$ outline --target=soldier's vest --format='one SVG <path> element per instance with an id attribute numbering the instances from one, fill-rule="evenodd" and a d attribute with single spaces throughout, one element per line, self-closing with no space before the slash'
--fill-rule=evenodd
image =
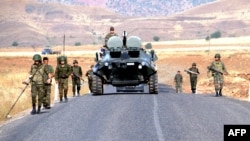
<path id="1" fill-rule="evenodd" d="M 32 64 L 31 71 L 31 75 L 33 75 L 31 82 L 34 84 L 36 84 L 41 85 L 45 83 L 45 77 L 47 74 L 45 71 L 45 65 L 43 64 L 39 65 L 41 66 L 33 65 Z"/>
<path id="2" fill-rule="evenodd" d="M 80 71 L 81 71 L 79 66 L 75 67 L 72 67 L 73 73 L 78 76 L 80 76 Z"/>
<path id="3" fill-rule="evenodd" d="M 223 72 L 224 64 L 223 63 L 219 61 L 219 62 L 214 61 L 212 64 L 212 65 L 215 69 L 220 71 Z"/>
<path id="4" fill-rule="evenodd" d="M 68 74 L 71 68 L 70 69 L 71 66 L 67 64 L 63 65 L 65 66 L 58 65 L 57 67 L 58 71 L 58 78 L 64 78 L 62 79 L 68 78 L 67 74 Z"/>

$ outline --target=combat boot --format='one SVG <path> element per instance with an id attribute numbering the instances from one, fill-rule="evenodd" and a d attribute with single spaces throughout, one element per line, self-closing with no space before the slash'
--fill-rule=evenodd
<path id="1" fill-rule="evenodd" d="M 219 92 L 219 96 L 222 96 L 222 89 L 220 89 Z"/>
<path id="2" fill-rule="evenodd" d="M 73 97 L 77 96 L 76 95 L 74 90 L 73 93 Z"/>
<path id="3" fill-rule="evenodd" d="M 64 102 L 63 101 L 61 95 L 60 98 L 60 103 Z"/>
<path id="4" fill-rule="evenodd" d="M 80 93 L 78 89 L 77 94 L 77 96 L 80 96 Z"/>
<path id="5" fill-rule="evenodd" d="M 41 106 L 38 106 L 37 114 L 39 114 L 41 111 Z"/>
<path id="6" fill-rule="evenodd" d="M 216 95 L 214 96 L 218 97 L 219 95 L 218 91 L 216 89 Z"/>
<path id="7" fill-rule="evenodd" d="M 31 114 L 32 115 L 36 114 L 36 105 L 32 105 L 32 109 Z"/>

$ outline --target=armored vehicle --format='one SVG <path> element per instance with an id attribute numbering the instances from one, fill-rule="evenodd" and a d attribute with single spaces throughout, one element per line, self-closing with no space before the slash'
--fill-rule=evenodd
<path id="1" fill-rule="evenodd" d="M 157 57 L 154 50 L 144 49 L 142 46 L 142 42 L 140 38 L 136 36 L 133 36 L 120 38 L 117 36 L 113 36 L 108 40 L 107 44 L 107 48 L 100 58 L 96 53 L 96 64 L 93 68 L 92 95 L 100 95 L 104 93 L 104 84 L 109 84 L 117 88 L 117 92 L 125 90 L 134 90 L 143 92 L 142 86 L 144 85 L 148 86 L 148 92 L 151 94 L 158 94 L 158 84 L 157 67 L 155 63 Z M 148 42 L 147 46 L 149 49 L 152 45 Z"/>

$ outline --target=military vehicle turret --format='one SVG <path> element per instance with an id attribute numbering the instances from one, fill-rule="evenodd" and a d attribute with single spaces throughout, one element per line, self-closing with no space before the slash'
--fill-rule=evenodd
<path id="1" fill-rule="evenodd" d="M 132 36 L 128 37 L 124 36 L 123 39 L 117 36 L 113 36 L 108 40 L 107 44 L 107 48 L 101 58 L 96 53 L 96 64 L 93 68 L 92 95 L 100 95 L 104 93 L 104 89 L 103 84 L 109 84 L 117 88 L 117 91 L 124 90 L 121 88 L 134 88 L 146 85 L 148 86 L 148 92 L 151 94 L 158 94 L 158 84 L 157 67 L 155 63 L 157 57 L 153 49 L 149 51 L 151 44 L 149 43 L 146 45 L 147 49 L 142 48 L 142 42 L 140 38 L 136 36 Z M 145 91 L 142 89 L 138 89 L 138 91 Z"/>

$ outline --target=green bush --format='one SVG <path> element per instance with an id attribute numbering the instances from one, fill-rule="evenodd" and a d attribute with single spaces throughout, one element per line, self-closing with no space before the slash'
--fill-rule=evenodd
<path id="1" fill-rule="evenodd" d="M 12 46 L 18 46 L 19 45 L 18 42 L 14 41 L 12 44 Z"/>
<path id="2" fill-rule="evenodd" d="M 76 42 L 75 45 L 76 46 L 81 46 L 81 43 L 80 42 Z"/>
<path id="3" fill-rule="evenodd" d="M 158 36 L 154 36 L 153 39 L 155 41 L 159 41 L 160 39 L 160 37 Z"/>
<path id="4" fill-rule="evenodd" d="M 217 31 L 213 33 L 209 36 L 212 38 L 220 38 L 221 36 L 221 32 L 219 31 Z"/>

